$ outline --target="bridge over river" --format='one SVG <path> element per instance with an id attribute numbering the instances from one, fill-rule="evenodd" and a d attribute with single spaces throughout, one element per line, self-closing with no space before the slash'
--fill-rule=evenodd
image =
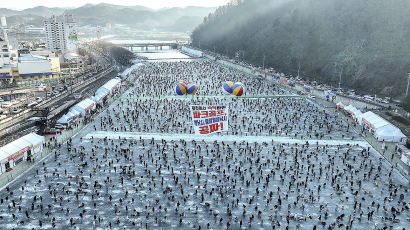
<path id="1" fill-rule="evenodd" d="M 149 47 L 154 47 L 156 51 L 157 50 L 162 50 L 164 46 L 165 47 L 168 47 L 170 49 L 176 49 L 181 46 L 187 44 L 187 42 L 185 41 L 165 41 L 145 40 L 134 40 L 129 41 L 125 40 L 123 41 L 119 41 L 114 43 L 116 44 L 127 49 L 131 51 L 137 51 L 138 48 L 142 51 L 148 51 Z"/>

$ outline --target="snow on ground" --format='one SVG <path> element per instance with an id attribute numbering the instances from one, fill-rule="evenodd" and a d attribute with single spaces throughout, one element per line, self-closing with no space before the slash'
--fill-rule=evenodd
<path id="1" fill-rule="evenodd" d="M 334 114 L 302 98 L 254 98 L 242 99 L 213 97 L 222 95 L 219 90 L 222 80 L 242 81 L 247 87 L 249 95 L 285 95 L 290 93 L 265 82 L 258 83 L 236 71 L 205 61 L 196 62 L 151 63 L 132 88 L 100 114 L 76 136 L 52 155 L 42 164 L 38 165 L 10 186 L 10 191 L 1 190 L 0 223 L 3 229 L 75 229 L 314 229 L 377 229 L 402 229 L 409 226 L 408 184 L 347 125 Z M 230 112 L 229 118 L 230 128 L 229 133 L 200 137 L 193 135 L 189 111 L 189 104 L 228 104 Z M 198 81 L 201 87 L 200 94 L 212 97 L 182 100 L 171 98 L 154 99 L 159 96 L 172 94 L 172 85 L 179 79 Z"/>

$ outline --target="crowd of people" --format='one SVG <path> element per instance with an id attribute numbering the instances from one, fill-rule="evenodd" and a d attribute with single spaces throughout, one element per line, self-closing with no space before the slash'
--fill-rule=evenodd
<path id="1" fill-rule="evenodd" d="M 199 105 L 203 104 L 216 105 L 225 105 L 229 107 L 230 117 L 229 122 L 231 127 L 227 134 L 238 135 L 268 135 L 323 139 L 330 138 L 356 138 L 357 136 L 347 124 L 343 122 L 335 115 L 306 99 L 291 97 L 285 97 L 288 92 L 274 84 L 262 83 L 236 70 L 219 65 L 209 61 L 199 61 L 195 62 L 159 62 L 147 67 L 145 72 L 138 78 L 134 88 L 124 95 L 124 100 L 118 101 L 115 106 L 106 113 L 95 126 L 95 130 L 115 131 L 173 133 L 193 133 L 191 123 L 187 122 L 190 118 L 190 105 Z M 243 98 L 234 96 L 223 96 L 222 87 L 223 82 L 228 81 L 241 82 L 246 86 L 246 95 L 252 95 L 257 98 Z M 189 95 L 176 98 L 166 96 L 175 95 L 174 88 L 176 82 L 181 79 L 196 83 L 199 88 L 195 97 Z M 262 98 L 267 95 L 278 95 L 278 98 Z"/>
<path id="2" fill-rule="evenodd" d="M 128 91 L 101 113 L 76 136 L 59 148 L 45 161 L 40 163 L 0 193 L 0 221 L 2 228 L 12 229 L 259 229 L 405 229 L 409 224 L 409 185 L 385 160 L 368 148 L 352 145 L 312 144 L 285 143 L 248 141 L 206 141 L 200 137 L 192 142 L 180 139 L 164 140 L 160 134 L 193 134 L 188 105 L 197 104 L 219 105 L 226 104 L 229 108 L 229 134 L 241 136 L 286 136 L 299 139 L 345 139 L 358 138 L 351 128 L 334 114 L 303 98 L 285 97 L 287 91 L 267 82 L 258 82 L 241 73 L 207 61 L 198 60 L 189 62 L 159 62 L 147 64 L 145 70 Z M 246 98 L 224 97 L 220 89 L 222 82 L 227 80 L 240 81 L 247 86 L 247 95 L 284 95 L 276 98 Z M 177 80 L 195 81 L 199 86 L 199 97 L 185 96 L 178 98 L 165 98 L 174 94 L 173 87 Z M 122 138 L 121 132 L 153 133 L 152 138 Z M 105 138 L 92 138 L 93 131 L 107 131 Z"/>

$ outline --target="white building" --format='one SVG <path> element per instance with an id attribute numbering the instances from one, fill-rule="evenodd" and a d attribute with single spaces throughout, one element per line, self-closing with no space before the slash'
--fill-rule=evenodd
<path id="1" fill-rule="evenodd" d="M 76 24 L 73 19 L 72 15 L 64 15 L 64 21 L 57 21 L 56 16 L 53 15 L 50 19 L 44 22 L 46 38 L 47 47 L 50 51 L 55 52 L 60 51 L 65 52 L 69 50 L 73 50 L 76 48 L 77 34 L 76 28 Z"/>

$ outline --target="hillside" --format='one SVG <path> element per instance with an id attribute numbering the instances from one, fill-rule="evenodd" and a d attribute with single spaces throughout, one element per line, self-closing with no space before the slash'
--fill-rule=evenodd
<path id="1" fill-rule="evenodd" d="M 5 15 L 10 25 L 17 25 L 22 23 L 31 24 L 37 26 L 41 26 L 44 20 L 53 14 L 60 16 L 65 13 L 72 14 L 77 22 L 79 26 L 91 25 L 92 26 L 105 26 L 106 23 L 126 25 L 135 29 L 184 32 L 191 31 L 202 21 L 204 17 L 215 10 L 215 8 L 201 7 L 171 8 L 166 8 L 155 10 L 142 6 L 124 6 L 101 3 L 102 4 L 87 4 L 81 7 L 71 9 L 57 8 L 37 7 L 18 11 L 0 8 L 0 15 Z"/>
<path id="2" fill-rule="evenodd" d="M 238 51 L 243 53 L 245 60 L 258 66 L 262 65 L 264 54 L 266 57 L 265 66 L 273 67 L 280 71 L 296 75 L 299 67 L 302 76 L 314 80 L 324 81 L 336 87 L 339 80 L 339 74 L 342 73 L 342 86 L 356 89 L 364 93 L 377 94 L 399 98 L 404 95 L 407 82 L 407 72 L 410 72 L 410 15 L 410 1 L 404 0 L 346 0 L 342 1 L 334 0 L 290 0 L 286 1 L 272 0 L 243 0 L 237 5 L 220 7 L 199 26 L 195 29 L 192 35 L 193 45 L 233 57 Z"/>

